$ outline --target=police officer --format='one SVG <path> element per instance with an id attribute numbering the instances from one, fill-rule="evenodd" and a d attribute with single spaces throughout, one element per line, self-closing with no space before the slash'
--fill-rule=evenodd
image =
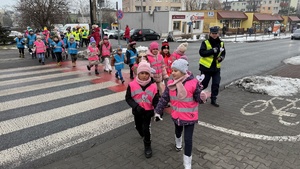
<path id="1" fill-rule="evenodd" d="M 199 50 L 200 57 L 199 64 L 199 70 L 202 72 L 200 73 L 205 75 L 205 76 L 204 80 L 202 82 L 204 89 L 208 86 L 210 79 L 212 79 L 211 94 L 211 104 L 215 106 L 215 107 L 219 107 L 219 105 L 216 100 L 217 100 L 217 96 L 219 92 L 219 86 L 221 78 L 220 73 L 221 63 L 225 58 L 226 50 L 225 52 L 224 42 L 220 40 L 219 35 L 219 27 L 215 26 L 210 28 L 209 38 L 207 40 L 203 41 Z"/>

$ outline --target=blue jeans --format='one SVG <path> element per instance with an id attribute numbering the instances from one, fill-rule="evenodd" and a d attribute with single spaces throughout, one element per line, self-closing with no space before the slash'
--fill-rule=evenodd
<path id="1" fill-rule="evenodd" d="M 178 126 L 176 123 L 175 126 L 175 134 L 177 138 L 180 138 L 182 136 L 182 132 L 184 128 L 184 144 L 185 142 L 184 150 L 184 154 L 187 156 L 191 156 L 192 152 L 192 142 L 193 138 L 194 124 L 190 125 Z"/>
<path id="2" fill-rule="evenodd" d="M 45 57 L 44 53 L 39 53 L 37 54 L 39 59 L 43 61 L 41 62 L 45 62 Z"/>
<path id="3" fill-rule="evenodd" d="M 118 69 L 120 70 L 117 70 L 116 74 L 119 76 L 120 80 L 123 80 L 122 72 L 120 71 L 123 69 Z"/>

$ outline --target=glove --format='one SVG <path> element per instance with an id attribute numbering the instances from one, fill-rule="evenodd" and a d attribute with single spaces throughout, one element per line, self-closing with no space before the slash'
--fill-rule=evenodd
<path id="1" fill-rule="evenodd" d="M 136 109 L 137 114 L 141 114 L 146 111 L 145 110 L 143 107 L 142 107 L 138 105 L 136 108 Z"/>
<path id="2" fill-rule="evenodd" d="M 154 115 L 154 120 L 155 122 L 160 121 L 162 121 L 163 120 L 160 114 L 156 113 Z"/>
<path id="3" fill-rule="evenodd" d="M 213 49 L 214 53 L 218 53 L 219 49 L 218 47 L 214 47 Z"/>
<path id="4" fill-rule="evenodd" d="M 208 98 L 212 95 L 210 94 L 212 93 L 203 91 L 200 93 L 200 99 L 205 103 L 207 101 L 207 97 Z"/>
<path id="5" fill-rule="evenodd" d="M 220 48 L 220 52 L 223 52 L 225 49 L 224 48 Z"/>

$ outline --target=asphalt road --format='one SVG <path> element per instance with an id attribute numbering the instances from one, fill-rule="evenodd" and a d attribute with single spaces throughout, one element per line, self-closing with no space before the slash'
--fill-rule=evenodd
<path id="1" fill-rule="evenodd" d="M 115 137 L 119 134 L 131 129 L 132 118 L 128 118 L 131 113 L 129 108 L 124 100 L 124 91 L 129 80 L 123 85 L 111 75 L 104 73 L 100 67 L 100 77 L 88 72 L 85 67 L 86 61 L 79 59 L 77 68 L 72 68 L 69 60 L 59 69 L 52 60 L 48 59 L 45 66 L 39 65 L 37 60 L 32 60 L 27 54 L 25 59 L 18 59 L 17 50 L 0 50 L 0 110 L 1 114 L 0 119 L 0 168 L 34 168 L 70 156 L 88 149 L 96 144 L 100 144 Z M 261 74 L 277 67 L 286 58 L 299 55 L 300 51 L 299 47 L 300 41 L 292 41 L 288 39 L 251 43 L 225 43 L 227 53 L 226 58 L 222 64 L 222 80 L 221 85 L 226 85 L 234 80 L 248 75 Z M 199 48 L 201 42 L 196 43 L 190 43 L 186 53 L 190 64 L 190 69 L 193 73 L 198 74 Z M 169 44 L 172 51 L 180 44 L 174 42 Z M 148 46 L 150 42 L 138 42 L 138 45 Z M 124 72 L 125 79 L 129 79 L 128 68 Z M 118 41 L 112 40 L 113 45 Z"/>

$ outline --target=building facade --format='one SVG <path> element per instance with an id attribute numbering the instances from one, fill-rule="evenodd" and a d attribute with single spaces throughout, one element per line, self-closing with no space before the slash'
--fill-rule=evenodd
<path id="1" fill-rule="evenodd" d="M 182 9 L 183 5 L 183 0 L 123 0 L 122 5 L 123 11 L 126 12 L 139 12 L 143 11 L 146 12 L 150 11 L 151 12 L 155 10 L 156 11 L 178 11 Z"/>

